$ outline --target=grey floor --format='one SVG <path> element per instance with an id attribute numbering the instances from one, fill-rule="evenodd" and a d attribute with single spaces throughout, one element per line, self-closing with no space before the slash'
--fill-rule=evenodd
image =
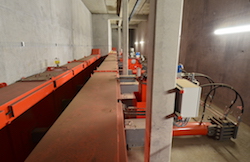
<path id="1" fill-rule="evenodd" d="M 193 136 L 177 137 L 173 137 L 172 149 L 171 156 L 171 162 L 229 162 L 250 162 L 250 127 L 242 123 L 241 123 L 238 134 L 238 138 L 225 141 L 218 141 L 210 138 L 206 136 Z M 128 156 L 129 162 L 144 162 L 144 151 L 143 147 L 135 147 L 128 151 Z"/>
<path id="2" fill-rule="evenodd" d="M 246 125 L 241 123 L 237 138 L 226 141 L 219 141 L 209 138 L 205 136 L 200 136 L 178 137 L 174 137 L 172 146 L 171 159 L 172 162 L 188 161 L 197 162 L 212 162 L 210 161 L 217 162 L 250 162 L 250 127 Z"/>
<path id="3" fill-rule="evenodd" d="M 243 123 L 241 123 L 239 129 L 237 138 L 225 141 L 220 141 L 212 139 L 206 136 L 189 136 L 173 137 L 172 145 L 171 158 L 171 162 L 250 162 L 250 127 Z M 129 162 L 144 162 L 144 147 L 136 147 L 128 151 L 128 156 Z"/>

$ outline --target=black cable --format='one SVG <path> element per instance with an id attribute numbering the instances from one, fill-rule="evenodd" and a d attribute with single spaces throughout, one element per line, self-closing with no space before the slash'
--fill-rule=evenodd
<path id="1" fill-rule="evenodd" d="M 214 83 L 214 81 L 208 76 L 204 74 L 200 73 L 194 73 L 196 77 L 202 77 L 206 78 L 209 82 L 210 83 Z"/>
<path id="2" fill-rule="evenodd" d="M 204 74 L 200 73 L 187 73 L 183 68 L 184 76 L 186 76 L 187 77 L 193 75 L 196 77 L 203 77 L 207 79 L 209 83 L 210 84 L 204 84 L 199 86 L 201 87 L 205 87 L 210 86 L 210 90 L 208 94 L 206 95 L 204 103 L 203 112 L 201 122 L 202 124 L 202 121 L 204 118 L 206 106 L 206 101 L 207 103 L 208 98 L 212 92 L 213 92 L 212 96 L 210 100 L 211 103 L 213 99 L 214 98 L 216 89 L 220 87 L 225 87 L 230 89 L 234 91 L 235 93 L 235 98 L 229 107 L 228 106 L 229 110 L 230 110 L 232 107 L 236 102 L 239 96 L 241 103 L 242 107 L 241 110 L 241 114 L 243 114 L 244 110 L 244 103 L 242 98 L 240 94 L 231 86 L 226 84 L 220 83 L 214 83 L 214 81 L 208 76 Z M 228 117 L 227 116 L 230 111 L 229 111 L 228 112 L 223 115 L 226 117 Z M 239 120 L 238 121 L 239 123 Z"/>
<path id="3" fill-rule="evenodd" d="M 200 85 L 200 87 L 204 87 L 208 86 L 212 87 L 210 89 L 211 91 L 214 86 L 214 89 L 216 86 L 223 85 L 229 87 L 232 89 L 234 88 L 229 85 L 222 83 L 209 83 L 211 84 L 206 84 Z M 215 88 L 214 90 L 212 96 L 210 100 L 211 103 L 213 99 L 214 98 L 215 92 L 216 89 Z M 237 96 L 235 100 L 236 102 L 237 98 Z"/>
<path id="4" fill-rule="evenodd" d="M 182 71 L 184 74 L 189 73 L 184 69 L 182 69 Z"/>
<path id="5" fill-rule="evenodd" d="M 207 79 L 210 84 L 214 83 L 214 81 L 212 80 L 213 79 L 208 76 L 204 74 L 200 73 L 187 73 L 185 70 L 184 73 L 185 71 L 184 75 L 187 77 L 193 74 L 195 77 L 203 77 Z M 216 91 L 213 91 L 213 92 L 210 102 L 212 102 L 214 96 Z M 210 88 L 210 90 L 215 86 L 211 85 Z"/>
<path id="6" fill-rule="evenodd" d="M 208 76 L 204 74 L 200 73 L 187 73 L 185 70 L 184 75 L 188 77 L 189 76 L 193 74 L 194 74 L 195 77 L 202 77 L 206 78 L 209 82 L 210 83 L 214 83 L 214 81 Z M 183 69 L 183 71 L 184 71 L 184 70 Z"/>
<path id="7" fill-rule="evenodd" d="M 231 86 L 226 84 L 218 83 L 215 83 L 211 84 L 207 84 L 200 86 L 202 87 L 210 86 L 212 85 L 217 87 L 215 87 L 211 90 L 210 91 L 206 96 L 204 103 L 203 110 L 202 118 L 201 119 L 201 124 L 203 120 L 205 115 L 206 103 L 209 96 L 211 92 L 212 92 L 217 89 L 217 88 L 222 87 L 228 88 L 234 91 L 236 95 L 235 99 L 234 100 L 229 107 L 231 109 L 232 107 L 235 103 L 238 98 L 238 96 L 239 96 L 241 103 L 242 107 L 241 110 L 241 114 L 245 113 L 244 112 L 244 103 L 242 98 L 240 94 Z"/>
<path id="8" fill-rule="evenodd" d="M 196 73 L 196 76 L 199 77 L 205 77 L 209 82 L 211 84 L 216 83 L 208 76 L 200 73 Z M 210 100 L 211 103 L 215 95 L 216 91 L 214 90 Z M 212 85 L 210 86 L 210 90 L 212 90 L 212 88 L 216 87 Z"/>

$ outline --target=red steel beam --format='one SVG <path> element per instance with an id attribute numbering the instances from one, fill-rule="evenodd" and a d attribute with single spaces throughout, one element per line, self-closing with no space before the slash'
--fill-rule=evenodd
<path id="1" fill-rule="evenodd" d="M 13 115 L 8 121 L 8 123 L 9 123 L 26 111 L 31 107 L 42 99 L 46 97 L 49 94 L 54 91 L 54 86 L 50 81 L 49 83 L 32 93 L 28 95 L 14 103 L 8 106 L 9 110 L 9 112 L 11 108 L 13 112 L 9 114 L 10 116 Z"/>

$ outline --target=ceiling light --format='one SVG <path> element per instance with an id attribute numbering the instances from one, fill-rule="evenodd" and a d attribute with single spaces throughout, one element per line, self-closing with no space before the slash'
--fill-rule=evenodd
<path id="1" fill-rule="evenodd" d="M 140 44 L 144 44 L 144 41 L 140 41 Z"/>
<path id="2" fill-rule="evenodd" d="M 250 31 L 250 25 L 247 25 L 243 26 L 232 27 L 226 28 L 222 28 L 214 31 L 214 34 L 218 35 L 229 34 L 235 33 L 248 32 Z"/>
<path id="3" fill-rule="evenodd" d="M 138 42 L 133 43 L 136 45 L 138 45 Z"/>

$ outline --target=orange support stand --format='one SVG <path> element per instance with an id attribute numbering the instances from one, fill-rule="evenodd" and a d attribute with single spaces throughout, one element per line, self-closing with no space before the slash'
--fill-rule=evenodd
<path id="1" fill-rule="evenodd" d="M 144 80 L 140 82 L 139 91 L 140 96 L 141 94 L 141 100 L 142 102 L 146 102 L 146 98 L 147 88 L 147 81 Z"/>
<path id="2" fill-rule="evenodd" d="M 92 49 L 92 54 L 90 55 L 97 55 L 95 54 L 100 55 L 101 55 L 101 50 L 99 49 Z"/>
<path id="3" fill-rule="evenodd" d="M 207 135 L 208 133 L 208 126 L 212 125 L 210 124 L 212 123 L 206 122 L 200 124 L 200 122 L 190 122 L 184 127 L 178 127 L 174 126 L 173 129 L 173 136 L 177 136 L 194 135 Z"/>
<path id="4" fill-rule="evenodd" d="M 134 93 L 136 97 L 136 101 L 135 106 L 136 104 L 137 111 L 141 112 L 145 112 L 144 111 L 146 112 L 146 97 L 147 81 L 146 80 L 142 80 L 141 82 L 140 80 L 139 87 L 139 92 L 134 92 Z M 145 118 L 145 115 L 136 115 L 136 118 Z"/>
<path id="5" fill-rule="evenodd" d="M 132 74 L 137 74 L 137 69 L 133 70 L 132 69 Z M 147 70 L 141 70 L 141 74 L 144 74 L 146 71 Z"/>

